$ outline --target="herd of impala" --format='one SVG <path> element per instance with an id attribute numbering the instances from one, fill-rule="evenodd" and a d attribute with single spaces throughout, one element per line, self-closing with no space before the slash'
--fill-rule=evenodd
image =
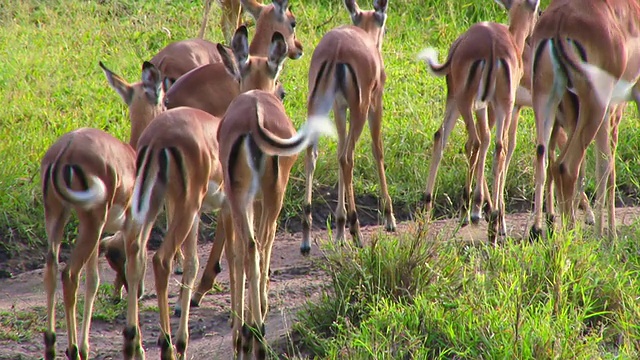
<path id="1" fill-rule="evenodd" d="M 310 253 L 312 179 L 318 154 L 318 137 L 337 135 L 340 172 L 335 240 L 343 242 L 347 224 L 355 244 L 363 245 L 353 192 L 354 146 L 368 121 L 377 168 L 386 231 L 395 231 L 396 223 L 386 182 L 381 133 L 385 70 L 381 51 L 387 12 L 387 0 L 374 0 L 374 10 L 362 11 L 354 0 L 343 0 L 353 23 L 327 31 L 313 52 L 310 66 L 306 121 L 297 132 L 282 105 L 284 91 L 277 79 L 286 58 L 299 59 L 304 52 L 295 35 L 296 21 L 285 0 L 266 5 L 253 0 L 224 0 L 221 26 L 230 47 L 202 40 L 211 2 L 207 0 L 200 38 L 172 42 L 142 66 L 142 81 L 130 84 L 100 63 L 108 82 L 128 106 L 132 128 L 128 145 L 98 129 L 82 128 L 65 134 L 47 150 L 40 167 L 49 248 L 44 279 L 47 296 L 48 318 L 44 335 L 45 359 L 55 359 L 55 299 L 59 252 L 64 226 L 74 209 L 79 221 L 77 242 L 61 276 L 68 337 L 67 358 L 88 359 L 91 312 L 99 283 L 98 258 L 102 252 L 116 273 L 116 296 L 120 297 L 123 285 L 127 290 L 127 324 L 123 332 L 123 358 L 144 359 L 138 315 L 138 300 L 144 291 L 143 281 L 146 268 L 146 243 L 159 212 L 164 205 L 168 221 L 164 240 L 152 260 L 162 330 L 158 340 L 162 359 L 184 358 L 188 341 L 189 307 L 198 305 L 219 272 L 223 248 L 229 265 L 234 358 L 266 358 L 264 323 L 268 309 L 269 269 L 271 251 L 290 172 L 299 152 L 305 150 L 306 188 L 301 253 Z M 587 223 L 595 223 L 598 236 L 604 232 L 603 205 L 608 203 L 609 237 L 615 237 L 614 161 L 618 125 L 627 102 L 640 103 L 640 4 L 635 0 L 554 0 L 542 13 L 538 0 L 497 0 L 509 13 L 509 26 L 487 21 L 473 25 L 452 44 L 444 64 L 438 63 L 436 50 L 427 47 L 418 56 L 435 76 L 446 76 L 447 94 L 444 121 L 434 136 L 433 153 L 425 194 L 427 210 L 431 210 L 437 170 L 447 139 L 460 115 L 468 134 L 465 150 L 469 165 L 464 190 L 462 221 L 476 224 L 485 216 L 490 242 L 506 234 L 504 193 L 505 177 L 515 146 L 519 111 L 524 105 L 534 108 L 536 129 L 535 180 L 535 221 L 530 233 L 533 238 L 542 236 L 543 197 L 546 192 L 547 226 L 554 227 L 553 181 L 564 221 L 571 227 L 578 205 L 585 209 Z M 192 294 L 199 264 L 196 248 L 200 212 L 219 210 L 215 241 L 200 283 Z M 596 216 L 581 188 L 585 149 L 596 139 Z M 171 338 L 168 282 L 174 259 L 181 268 L 182 284 L 175 311 L 181 318 L 174 345 Z M 75 308 L 79 274 L 86 267 L 86 286 L 81 339 L 77 339 Z M 484 171 L 493 126 L 496 132 L 491 196 Z M 255 34 L 250 43 L 246 25 L 240 25 L 242 8 L 255 19 Z M 248 284 L 248 306 L 245 314 L 245 279 Z M 115 234 L 100 240 L 103 231 Z M 334 123 L 327 117 L 333 108 Z"/>

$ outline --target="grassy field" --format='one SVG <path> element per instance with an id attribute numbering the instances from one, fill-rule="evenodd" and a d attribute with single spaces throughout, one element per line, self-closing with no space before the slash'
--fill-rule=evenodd
<path id="1" fill-rule="evenodd" d="M 463 247 L 435 242 L 418 232 L 405 238 L 380 238 L 369 249 L 330 258 L 326 265 L 334 280 L 326 294 L 318 303 L 309 305 L 309 313 L 297 326 L 308 349 L 322 358 L 480 358 L 637 358 L 640 338 L 639 282 L 638 227 L 631 227 L 614 246 L 573 233 L 532 246 L 509 242 L 501 248 Z M 41 251 L 45 242 L 42 204 L 39 183 L 39 161 L 49 145 L 66 132 L 86 125 L 103 129 L 126 141 L 130 130 L 126 108 L 117 94 L 110 89 L 98 65 L 99 60 L 131 82 L 139 80 L 141 64 L 171 41 L 197 36 L 202 12 L 202 1 L 172 0 L 108 0 L 86 1 L 60 0 L 5 0 L 0 5 L 0 95 L 3 101 L 0 118 L 0 262 L 17 255 L 25 246 Z M 426 45 L 436 46 L 443 58 L 451 42 L 472 23 L 484 20 L 506 22 L 506 13 L 491 0 L 391 0 L 383 50 L 388 79 L 385 94 L 384 128 L 385 157 L 390 193 L 396 203 L 413 207 L 421 197 L 427 174 L 433 133 L 442 123 L 445 80 L 431 77 L 414 56 Z M 281 77 L 287 92 L 286 109 L 297 126 L 304 121 L 307 86 L 307 71 L 313 49 L 324 32 L 350 20 L 340 0 L 293 1 L 298 22 L 297 33 L 307 52 L 299 61 L 287 61 Z M 523 112 L 517 147 L 507 179 L 507 199 L 531 201 L 533 191 L 534 130 L 531 110 Z M 461 192 L 465 163 L 463 152 L 464 129 L 459 125 L 452 134 L 438 177 L 436 207 L 452 214 Z M 638 115 L 631 109 L 622 123 L 616 163 L 620 193 L 634 194 L 639 188 L 640 127 L 632 120 Z M 355 190 L 358 195 L 379 193 L 368 135 L 366 131 L 356 149 Z M 323 139 L 315 179 L 317 187 L 336 187 L 337 181 L 336 143 Z M 304 183 L 303 162 L 297 161 L 282 216 L 289 217 L 300 215 Z M 212 41 L 222 40 L 214 19 L 206 35 Z M 31 315 L 13 314 L 24 322 L 36 322 Z M 587 191 L 594 189 L 593 180 L 587 182 Z"/>
<path id="2" fill-rule="evenodd" d="M 7 0 L 0 7 L 0 46 L 4 55 L 0 67 L 0 89 L 4 105 L 0 109 L 0 135 L 3 140 L 0 144 L 0 234 L 5 253 L 17 250 L 17 244 L 41 245 L 44 240 L 43 220 L 39 179 L 39 161 L 49 145 L 64 133 L 82 126 L 100 127 L 123 140 L 128 140 L 129 125 L 125 106 L 117 94 L 110 88 L 97 64 L 99 59 L 130 81 L 139 80 L 141 64 L 169 42 L 196 36 L 203 8 L 200 1 L 139 1 L 127 0 L 73 1 Z M 473 0 L 448 2 L 438 0 L 414 1 L 391 1 L 383 51 L 388 77 L 386 89 L 383 135 L 386 146 L 385 157 L 390 193 L 397 204 L 415 205 L 423 190 L 427 175 L 433 133 L 439 126 L 443 115 L 444 81 L 427 75 L 424 64 L 415 61 L 416 53 L 427 45 L 436 46 L 443 57 L 452 41 L 470 24 L 483 20 L 506 21 L 506 13 L 492 1 Z M 286 108 L 294 122 L 299 125 L 304 119 L 307 90 L 307 72 L 312 50 L 322 34 L 333 27 L 350 21 L 341 1 L 294 1 L 294 11 L 298 20 L 298 36 L 307 51 L 301 60 L 287 62 L 281 78 L 287 90 Z M 436 200 L 438 208 L 452 213 L 460 198 L 465 162 L 463 153 L 464 129 L 459 125 L 452 134 L 439 175 Z M 531 200 L 533 188 L 533 125 L 531 111 L 526 110 L 519 131 L 519 143 L 507 180 L 508 199 Z M 617 163 L 619 184 L 626 192 L 638 189 L 638 145 L 635 141 L 640 131 L 633 121 L 623 121 Z M 366 130 L 357 147 L 355 175 L 355 190 L 358 195 L 377 194 L 378 188 L 369 136 Z M 317 186 L 336 187 L 337 181 L 336 142 L 323 139 L 315 178 Z M 282 216 L 293 217 L 300 215 L 304 183 L 303 162 L 297 161 Z M 221 33 L 213 19 L 206 36 L 209 40 L 221 41 Z M 586 185 L 588 190 L 593 188 L 593 181 Z M 364 9 L 372 5 L 363 3 Z M 218 10 L 214 8 L 214 20 Z"/>
<path id="3" fill-rule="evenodd" d="M 640 229 L 637 225 L 624 230 L 618 242 L 612 245 L 577 232 L 534 244 L 510 241 L 499 247 L 463 244 L 425 236 L 424 223 L 403 237 L 380 236 L 373 239 L 371 246 L 359 251 L 329 251 L 323 265 L 333 279 L 319 302 L 310 303 L 299 314 L 300 320 L 295 327 L 308 352 L 324 359 L 636 359 L 640 356 L 640 308 L 637 300 L 640 295 L 640 260 L 637 241 Z"/>

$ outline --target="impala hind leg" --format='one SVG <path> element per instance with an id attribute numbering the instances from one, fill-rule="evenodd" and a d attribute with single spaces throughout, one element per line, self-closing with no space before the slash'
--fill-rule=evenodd
<path id="1" fill-rule="evenodd" d="M 480 143 L 475 168 L 475 188 L 472 201 L 471 222 L 475 225 L 477 225 L 482 217 L 483 206 L 485 198 L 485 189 L 484 186 L 486 182 L 485 175 L 486 158 L 491 139 L 489 124 L 487 117 L 487 107 L 476 111 L 476 122 L 477 136 Z M 490 193 L 486 193 L 488 198 Z M 462 116 L 470 116 L 466 114 Z"/>
<path id="2" fill-rule="evenodd" d="M 220 211 L 217 220 L 215 236 L 213 244 L 209 255 L 208 260 L 199 283 L 196 290 L 191 297 L 190 307 L 195 307 L 199 306 L 205 294 L 212 289 L 216 276 L 222 271 L 220 263 L 221 256 L 226 244 L 226 231 L 224 224 L 225 222 L 222 215 L 222 211 Z"/>
<path id="3" fill-rule="evenodd" d="M 371 134 L 373 155 L 376 163 L 380 188 L 380 196 L 382 200 L 381 208 L 385 221 L 385 230 L 393 233 L 396 229 L 396 220 L 394 215 L 392 201 L 388 191 L 385 171 L 384 160 L 383 140 L 381 134 L 383 106 L 382 99 L 382 92 L 375 95 L 375 101 L 373 102 L 369 112 L 369 126 Z"/>
<path id="4" fill-rule="evenodd" d="M 453 98 L 448 97 L 447 99 L 444 119 L 439 129 L 433 134 L 433 144 L 431 160 L 424 197 L 425 205 L 425 209 L 427 216 L 431 217 L 434 199 L 434 189 L 438 170 L 448 138 L 455 125 L 456 121 L 460 115 L 457 105 Z"/>
<path id="5" fill-rule="evenodd" d="M 611 133 L 610 138 L 611 156 L 611 166 L 609 174 L 609 178 L 607 192 L 608 192 L 607 199 L 609 223 L 609 239 L 614 241 L 617 239 L 615 205 L 616 197 L 615 193 L 616 185 L 616 174 L 615 163 L 618 140 L 618 126 L 624 111 L 625 105 L 619 105 L 611 115 Z"/>
<path id="6" fill-rule="evenodd" d="M 533 78 L 533 94 L 532 92 L 536 129 L 536 139 L 535 178 L 534 213 L 534 222 L 530 231 L 530 240 L 537 240 L 541 238 L 543 230 L 543 209 L 545 184 L 547 180 L 547 156 L 553 156 L 552 150 L 549 146 L 551 132 L 555 122 L 557 110 L 565 90 L 567 80 L 558 75 L 557 76 L 551 71 L 544 69 L 548 71 L 544 75 L 554 79 L 552 86 L 547 85 L 544 81 L 536 81 L 544 76 L 542 75 Z"/>
<path id="7" fill-rule="evenodd" d="M 596 236 L 601 237 L 604 232 L 604 210 L 607 200 L 607 194 L 609 194 L 609 181 L 611 177 L 612 160 L 611 145 L 609 137 L 610 133 L 610 124 L 609 117 L 605 116 L 602 125 L 598 130 L 595 137 L 596 149 L 596 167 L 598 176 L 596 185 L 597 194 L 595 203 L 596 207 L 596 219 L 595 224 Z"/>
<path id="8" fill-rule="evenodd" d="M 355 198 L 353 188 L 353 174 L 355 155 L 355 148 L 357 141 L 361 135 L 368 111 L 358 111 L 358 109 L 350 109 L 350 122 L 349 130 L 344 147 L 339 160 L 344 190 L 344 194 L 346 198 L 347 206 L 347 219 L 349 222 L 349 231 L 356 246 L 362 247 L 362 236 L 355 202 Z M 362 104 L 362 108 L 367 109 L 367 104 Z"/>
<path id="9" fill-rule="evenodd" d="M 222 14 L 221 13 L 220 27 L 223 33 L 225 41 L 230 45 L 234 33 L 237 28 L 241 25 L 242 21 L 241 14 L 242 10 L 241 5 L 239 0 L 219 0 L 221 8 Z"/>
<path id="10" fill-rule="evenodd" d="M 59 263 L 59 250 L 63 235 L 65 225 L 69 219 L 70 213 L 60 205 L 52 207 L 45 200 L 45 224 L 48 242 L 48 251 L 46 257 L 46 267 L 44 273 L 44 284 L 47 300 L 47 317 L 46 328 L 44 332 L 45 351 L 44 356 L 44 360 L 54 360 L 56 356 L 55 344 L 56 340 L 55 323 L 55 314 L 57 279 Z"/>
<path id="11" fill-rule="evenodd" d="M 87 263 L 91 265 L 97 265 L 97 258 L 99 239 L 105 225 L 107 209 L 96 209 L 78 212 L 78 238 L 67 265 L 62 272 L 62 280 L 66 319 L 69 343 L 66 353 L 69 359 L 88 359 L 89 346 L 88 341 L 79 347 L 77 342 L 76 311 L 77 292 L 80 273 Z M 97 278 L 97 269 L 88 269 L 87 274 L 85 301 L 85 310 L 91 311 L 99 280 Z M 83 332 L 82 336 L 88 335 L 90 324 L 91 313 L 84 313 Z M 94 261 L 90 261 L 92 257 L 95 257 Z"/>
<path id="12" fill-rule="evenodd" d="M 341 160 L 346 150 L 347 137 L 346 122 L 347 105 L 345 104 L 336 102 L 333 107 L 334 115 L 338 137 L 337 154 L 339 167 L 338 176 L 338 196 L 336 209 L 335 211 L 336 221 L 335 242 L 340 244 L 344 243 L 347 218 L 347 213 L 345 205 L 345 184 L 342 169 L 342 164 Z M 356 245 L 360 246 L 362 245 L 356 242 Z"/>
<path id="13" fill-rule="evenodd" d="M 267 187 L 263 182 L 262 191 L 263 196 L 262 205 L 262 213 L 259 230 L 259 240 L 262 245 L 260 286 L 262 321 L 265 322 L 268 311 L 268 295 L 270 276 L 270 262 L 273 244 L 277 228 L 277 220 L 281 211 L 291 169 L 297 157 L 282 157 L 278 158 L 278 167 L 270 166 L 265 169 L 265 173 L 273 173 L 275 180 Z"/>
<path id="14" fill-rule="evenodd" d="M 183 243 L 185 260 L 184 265 L 184 271 L 180 291 L 180 295 L 179 299 L 181 303 L 180 323 L 177 334 L 176 345 L 176 351 L 180 359 L 185 359 L 186 350 L 189 337 L 189 331 L 188 324 L 190 308 L 190 300 L 192 291 L 197 273 L 199 262 L 197 254 L 197 237 L 199 225 L 199 212 L 194 217 L 190 231 Z"/>
<path id="15" fill-rule="evenodd" d="M 89 349 L 89 339 L 91 320 L 91 315 L 93 312 L 93 306 L 100 282 L 98 266 L 98 249 L 96 248 L 89 258 L 86 265 L 85 286 L 85 298 L 83 314 L 84 314 L 81 330 L 81 334 L 79 346 L 80 355 L 82 359 L 88 359 Z"/>
<path id="16" fill-rule="evenodd" d="M 183 267 L 184 257 L 181 246 L 177 251 L 174 257 L 174 262 L 173 273 L 176 275 L 183 275 Z M 171 202 L 165 202 L 165 209 L 166 226 L 165 236 L 168 229 L 170 223 L 171 225 L 173 213 L 175 215 L 175 209 Z"/>
<path id="17" fill-rule="evenodd" d="M 142 360 L 146 357 L 142 344 L 142 338 L 139 323 L 139 317 L 138 300 L 140 297 L 139 291 L 144 280 L 147 257 L 146 244 L 148 239 L 157 214 L 151 213 L 146 223 L 141 225 L 133 223 L 127 224 L 125 236 L 126 252 L 126 276 L 128 285 L 127 294 L 127 324 L 123 331 L 123 358 L 127 360 L 133 359 L 138 360 Z"/>
<path id="18" fill-rule="evenodd" d="M 237 237 L 234 248 L 235 275 L 236 281 L 235 285 L 234 306 L 232 316 L 238 316 L 233 322 L 234 327 L 233 332 L 235 352 L 237 357 L 244 359 L 248 359 L 253 351 L 254 336 L 261 340 L 262 321 L 260 309 L 259 276 L 259 252 L 254 233 L 253 222 L 252 189 L 248 186 L 239 186 L 233 189 L 233 194 L 229 195 L 229 200 L 232 210 L 234 227 Z M 244 275 L 248 281 L 249 315 L 248 323 L 244 315 Z"/>
<path id="19" fill-rule="evenodd" d="M 491 216 L 489 223 L 488 230 L 489 241 L 497 242 L 497 236 L 506 236 L 505 210 L 504 191 L 507 171 L 505 143 L 509 142 L 507 131 L 510 126 L 510 121 L 512 116 L 514 94 L 504 105 L 500 104 L 496 107 L 496 129 L 493 170 L 494 175 L 493 202 L 495 205 L 495 209 Z"/>
<path id="20" fill-rule="evenodd" d="M 583 86 L 582 97 L 580 103 L 579 117 L 576 128 L 560 156 L 558 164 L 553 170 L 557 190 L 558 202 L 563 214 L 564 219 L 569 227 L 573 227 L 575 219 L 575 191 L 580 168 L 583 161 L 586 149 L 590 143 L 596 136 L 599 131 L 603 132 L 598 135 L 599 141 L 595 144 L 599 147 L 604 145 L 606 149 L 598 148 L 610 162 L 610 155 L 607 137 L 609 128 L 608 124 L 603 124 L 606 112 L 606 106 L 602 106 L 597 95 L 591 90 L 585 91 L 586 87 Z M 607 166 L 596 166 L 597 170 L 598 197 L 602 200 L 608 177 Z M 597 203 L 596 211 L 602 210 L 602 205 Z M 596 218 L 596 231 L 598 234 L 598 221 L 600 214 Z M 604 144 L 601 139 L 605 139 Z"/>
<path id="21" fill-rule="evenodd" d="M 311 249 L 310 240 L 310 234 L 313 220 L 312 209 L 312 202 L 313 180 L 318 154 L 318 148 L 316 143 L 306 149 L 305 164 L 306 183 L 305 190 L 304 214 L 302 228 L 302 240 L 300 250 L 302 255 L 308 255 Z"/>
<path id="22" fill-rule="evenodd" d="M 161 330 L 158 340 L 158 345 L 161 350 L 161 360 L 171 360 L 175 358 L 171 337 L 168 297 L 168 282 L 171 271 L 172 261 L 179 247 L 183 244 L 190 233 L 199 213 L 200 203 L 197 199 L 186 199 L 184 202 L 185 208 L 177 207 L 175 217 L 169 226 L 166 237 L 153 258 L 153 264 L 160 317 L 160 322 Z M 183 307 L 181 317 L 181 324 L 186 313 L 188 314 L 189 297 L 183 298 Z M 179 355 L 183 355 L 180 350 L 184 351 L 186 347 L 186 343 L 187 339 L 178 339 L 185 340 L 184 347 L 178 348 Z M 183 279 L 187 276 L 192 276 L 191 270 Z M 190 259 L 190 267 L 193 264 Z"/>
<path id="23" fill-rule="evenodd" d="M 461 226 L 465 226 L 469 224 L 470 215 L 469 210 L 469 206 L 471 198 L 471 189 L 473 184 L 473 180 L 476 175 L 480 145 L 479 133 L 476 128 L 471 110 L 471 99 L 467 98 L 462 98 L 458 100 L 458 108 L 464 121 L 467 132 L 467 140 L 465 144 L 465 153 L 468 163 L 467 175 L 465 180 L 465 184 L 463 190 L 463 200 L 461 208 L 460 221 Z"/>

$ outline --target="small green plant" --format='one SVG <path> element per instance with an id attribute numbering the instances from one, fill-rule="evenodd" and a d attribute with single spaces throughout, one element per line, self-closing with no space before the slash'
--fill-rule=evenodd
<path id="1" fill-rule="evenodd" d="M 24 310 L 18 310 L 14 306 L 9 310 L 4 310 L 0 311 L 0 340 L 9 340 L 17 342 L 26 342 L 32 340 L 36 334 L 40 334 L 44 329 L 44 325 L 46 321 L 46 309 L 43 307 L 36 307 Z"/>

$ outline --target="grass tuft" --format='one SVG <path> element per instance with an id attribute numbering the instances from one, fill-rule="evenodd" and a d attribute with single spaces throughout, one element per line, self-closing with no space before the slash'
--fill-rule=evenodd
<path id="1" fill-rule="evenodd" d="M 495 247 L 487 245 L 473 246 L 459 242 L 424 236 L 421 228 L 395 239 L 379 234 L 371 247 L 343 251 L 332 249 L 327 254 L 326 270 L 333 280 L 319 300 L 308 303 L 300 313 L 295 329 L 310 353 L 315 356 L 328 359 L 351 358 L 400 359 L 421 358 L 455 358 L 466 359 L 489 358 L 636 358 L 640 353 L 638 324 L 640 313 L 636 300 L 640 295 L 640 259 L 634 239 L 640 229 L 639 224 L 627 229 L 616 246 L 585 236 L 580 232 L 564 233 L 546 242 L 530 244 L 508 240 L 503 246 Z"/>

